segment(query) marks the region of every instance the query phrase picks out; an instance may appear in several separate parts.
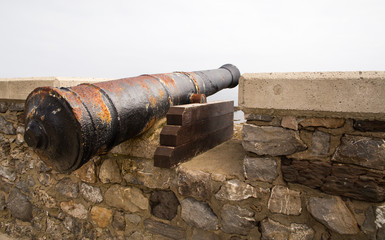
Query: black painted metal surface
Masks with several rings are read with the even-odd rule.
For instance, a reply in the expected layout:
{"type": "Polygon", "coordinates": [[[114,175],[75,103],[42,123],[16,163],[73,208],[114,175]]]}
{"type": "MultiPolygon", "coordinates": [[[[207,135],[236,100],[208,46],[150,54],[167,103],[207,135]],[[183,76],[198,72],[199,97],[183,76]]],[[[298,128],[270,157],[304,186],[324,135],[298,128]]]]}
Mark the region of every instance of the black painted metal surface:
{"type": "Polygon", "coordinates": [[[236,87],[241,72],[232,64],[227,64],[218,69],[193,72],[178,72],[166,74],[144,75],[136,77],[103,82],[92,84],[83,84],[69,88],[42,87],[34,90],[27,98],[25,108],[25,124],[26,128],[25,135],[25,140],[30,147],[34,148],[41,158],[60,172],[67,172],[75,170],[91,158],[95,154],[107,151],[116,145],[130,138],[140,134],[149,128],[159,119],[165,116],[171,106],[196,102],[196,97],[201,98],[200,94],[211,95],[222,89],[236,87]]]}

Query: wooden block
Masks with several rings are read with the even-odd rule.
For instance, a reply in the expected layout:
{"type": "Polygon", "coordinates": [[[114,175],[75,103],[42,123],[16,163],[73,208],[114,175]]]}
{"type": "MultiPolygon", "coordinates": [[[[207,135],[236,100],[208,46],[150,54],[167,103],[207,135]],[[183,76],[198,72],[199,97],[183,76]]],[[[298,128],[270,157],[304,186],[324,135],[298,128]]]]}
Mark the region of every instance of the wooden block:
{"type": "Polygon", "coordinates": [[[206,151],[214,147],[223,142],[232,138],[233,134],[233,124],[230,125],[216,131],[203,136],[195,141],[191,142],[175,147],[165,146],[161,146],[156,149],[154,157],[154,166],[159,167],[166,168],[170,168],[195,156],[202,152],[206,151]]]}
{"type": "Polygon", "coordinates": [[[234,112],[234,101],[218,101],[210,103],[202,104],[191,104],[175,106],[171,107],[167,115],[167,125],[176,125],[183,126],[190,125],[195,122],[201,120],[213,117],[218,116],[224,115],[228,113],[234,112]]]}
{"type": "Polygon", "coordinates": [[[165,146],[174,146],[174,147],[185,144],[185,143],[192,142],[196,140],[201,138],[211,132],[214,132],[227,126],[233,124],[233,112],[223,115],[205,119],[195,122],[191,125],[184,126],[170,125],[165,125],[160,134],[160,145],[165,146]]]}

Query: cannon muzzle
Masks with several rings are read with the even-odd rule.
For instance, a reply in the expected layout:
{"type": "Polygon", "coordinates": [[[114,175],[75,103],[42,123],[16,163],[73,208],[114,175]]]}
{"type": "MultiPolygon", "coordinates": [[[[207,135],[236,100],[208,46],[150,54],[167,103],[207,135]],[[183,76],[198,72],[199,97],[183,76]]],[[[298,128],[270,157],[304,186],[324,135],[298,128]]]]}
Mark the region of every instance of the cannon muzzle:
{"type": "Polygon", "coordinates": [[[75,170],[96,154],[107,151],[118,144],[143,132],[149,128],[159,119],[165,116],[171,106],[191,103],[196,94],[202,94],[209,96],[225,88],[231,88],[237,86],[240,75],[239,69],[230,64],[226,64],[218,69],[192,72],[177,72],[165,74],[143,75],[137,77],[120,79],[92,84],[82,84],[68,88],[40,87],[31,92],[26,101],[25,110],[25,140],[28,145],[33,148],[40,157],[59,172],[69,172],[75,170]]]}

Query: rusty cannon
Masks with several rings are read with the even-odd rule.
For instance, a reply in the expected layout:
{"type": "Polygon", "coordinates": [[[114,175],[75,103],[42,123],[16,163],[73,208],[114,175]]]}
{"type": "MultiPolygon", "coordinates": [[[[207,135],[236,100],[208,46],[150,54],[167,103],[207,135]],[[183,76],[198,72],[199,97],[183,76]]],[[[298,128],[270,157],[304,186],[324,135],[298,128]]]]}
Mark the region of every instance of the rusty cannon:
{"type": "Polygon", "coordinates": [[[40,87],[31,92],[27,98],[25,108],[25,140],[28,145],[33,148],[40,158],[60,172],[69,172],[76,169],[89,160],[92,156],[109,150],[113,147],[126,140],[142,133],[148,129],[159,119],[165,116],[171,106],[191,103],[213,94],[225,88],[231,88],[237,86],[240,75],[239,69],[231,64],[226,64],[218,69],[192,72],[177,72],[165,74],[143,75],[137,77],[127,78],[91,84],[81,84],[70,88],[40,87]]]}

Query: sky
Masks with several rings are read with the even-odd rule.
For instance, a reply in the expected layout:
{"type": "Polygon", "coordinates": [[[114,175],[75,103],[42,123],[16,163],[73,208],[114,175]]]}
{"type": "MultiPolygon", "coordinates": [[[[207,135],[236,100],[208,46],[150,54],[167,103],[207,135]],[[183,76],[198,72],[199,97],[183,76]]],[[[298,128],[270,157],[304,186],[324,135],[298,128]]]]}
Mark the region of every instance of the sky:
{"type": "MultiPolygon", "coordinates": [[[[288,1],[262,0],[231,0],[197,0],[191,1],[175,0],[125,0],[62,0],[0,0],[0,78],[52,76],[71,77],[120,78],[147,74],[180,71],[194,71],[217,68],[226,63],[232,63],[240,69],[241,73],[325,71],[354,71],[385,70],[385,0],[292,0],[288,1]]],[[[236,99],[237,88],[221,92],[210,99],[236,99]]]]}

